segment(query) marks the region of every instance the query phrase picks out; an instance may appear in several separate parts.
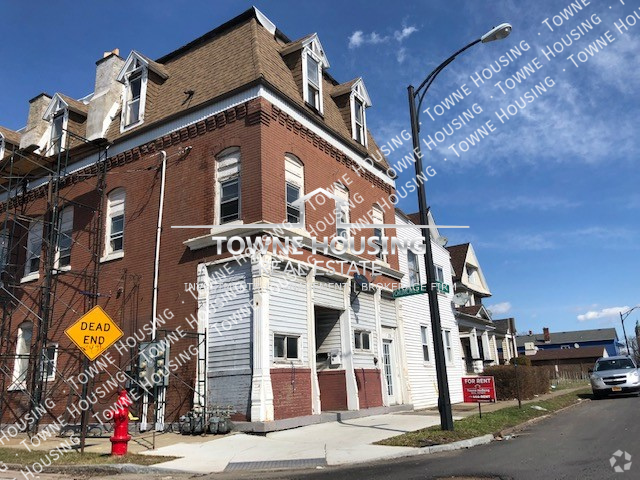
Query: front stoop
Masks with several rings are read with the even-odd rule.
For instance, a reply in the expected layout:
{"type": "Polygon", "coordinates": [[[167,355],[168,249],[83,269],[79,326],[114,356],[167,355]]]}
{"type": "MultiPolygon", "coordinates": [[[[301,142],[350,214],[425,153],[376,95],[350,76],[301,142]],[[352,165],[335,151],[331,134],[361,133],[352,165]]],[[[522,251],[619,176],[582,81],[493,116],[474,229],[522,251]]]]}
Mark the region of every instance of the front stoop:
{"type": "Polygon", "coordinates": [[[267,422],[232,422],[234,431],[248,433],[265,434],[271,432],[290,429],[310,425],[329,422],[344,421],[370,416],[413,411],[413,405],[408,404],[385,407],[376,407],[365,409],[349,411],[323,412],[321,414],[283,419],[267,422]]]}

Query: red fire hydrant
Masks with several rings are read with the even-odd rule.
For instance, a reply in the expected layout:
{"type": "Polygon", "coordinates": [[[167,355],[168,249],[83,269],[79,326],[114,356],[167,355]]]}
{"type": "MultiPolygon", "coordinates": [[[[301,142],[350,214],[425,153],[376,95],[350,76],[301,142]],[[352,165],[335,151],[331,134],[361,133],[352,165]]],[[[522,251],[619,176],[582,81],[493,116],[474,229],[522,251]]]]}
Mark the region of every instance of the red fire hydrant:
{"type": "Polygon", "coordinates": [[[133,403],[129,397],[127,391],[123,389],[120,394],[115,406],[115,410],[108,410],[105,414],[106,418],[114,421],[114,432],[110,439],[112,444],[111,455],[120,456],[127,454],[128,444],[131,438],[128,432],[129,414],[129,407],[133,403]]]}

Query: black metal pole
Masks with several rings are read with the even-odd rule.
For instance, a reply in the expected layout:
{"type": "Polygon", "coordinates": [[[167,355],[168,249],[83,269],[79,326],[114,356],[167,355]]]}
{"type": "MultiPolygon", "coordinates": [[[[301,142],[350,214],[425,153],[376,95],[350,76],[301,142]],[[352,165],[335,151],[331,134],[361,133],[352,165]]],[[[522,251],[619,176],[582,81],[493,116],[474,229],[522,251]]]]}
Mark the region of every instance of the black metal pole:
{"type": "MultiPolygon", "coordinates": [[[[628,340],[624,324],[625,316],[624,318],[622,312],[619,312],[620,316],[623,330],[623,335],[624,335],[627,353],[628,356],[630,353],[629,347],[628,340]]],[[[630,310],[629,313],[631,312],[630,310]]]]}
{"type": "MultiPolygon", "coordinates": [[[[425,252],[424,256],[428,289],[429,310],[432,327],[438,389],[438,406],[442,430],[454,430],[454,426],[450,398],[443,339],[441,325],[437,290],[432,288],[436,279],[429,230],[426,226],[421,228],[425,243],[425,252]]],[[[415,92],[413,86],[408,86],[408,92],[416,175],[421,176],[423,171],[422,158],[419,141],[419,127],[415,101],[415,92]]],[[[428,209],[426,195],[426,187],[424,183],[418,190],[420,221],[421,225],[429,225],[428,216],[428,209]]]]}

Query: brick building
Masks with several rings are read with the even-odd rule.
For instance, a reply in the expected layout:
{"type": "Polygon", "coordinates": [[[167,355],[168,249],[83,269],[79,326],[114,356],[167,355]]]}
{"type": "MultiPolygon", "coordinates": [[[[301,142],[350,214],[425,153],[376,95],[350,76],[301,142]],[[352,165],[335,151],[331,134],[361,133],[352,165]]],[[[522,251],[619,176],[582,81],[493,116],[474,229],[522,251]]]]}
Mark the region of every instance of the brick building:
{"type": "MultiPolygon", "coordinates": [[[[114,362],[94,377],[94,391],[119,371],[127,374],[125,385],[137,383],[141,343],[173,337],[167,359],[172,373],[136,405],[144,419],[162,426],[201,404],[233,406],[237,421],[263,422],[319,414],[323,411],[364,409],[411,401],[390,396],[384,369],[400,369],[383,350],[382,325],[386,325],[384,341],[396,345],[397,309],[390,292],[402,277],[396,254],[382,255],[313,253],[308,245],[312,237],[369,238],[377,229],[335,229],[336,204],[344,220],[372,224],[393,224],[396,218],[388,197],[395,191],[385,160],[366,127],[367,108],[372,105],[362,78],[340,83],[328,73],[329,61],[316,34],[292,42],[258,10],[253,8],[155,62],[136,50],[124,58],[112,51],[97,62],[94,92],[78,101],[62,94],[40,94],[31,100],[26,127],[17,133],[0,127],[3,178],[2,285],[2,422],[9,423],[30,409],[34,388],[57,404],[48,415],[59,415],[77,399],[77,384],[70,381],[82,368],[82,356],[63,331],[91,307],[99,304],[137,345],[110,349],[114,362]],[[306,245],[299,254],[234,255],[216,245],[211,234],[256,237],[266,232],[261,223],[301,222],[305,228],[280,231],[280,237],[302,236],[306,245]],[[372,261],[380,272],[369,291],[355,292],[352,272],[336,271],[330,263],[372,261]],[[306,208],[295,202],[322,187],[330,196],[320,194],[306,208]],[[195,348],[199,355],[179,355],[195,348]],[[296,274],[285,271],[295,264],[296,274]],[[196,291],[184,286],[197,283],[196,291]]],[[[100,411],[116,398],[115,388],[104,389],[93,410],[100,411]]]]}

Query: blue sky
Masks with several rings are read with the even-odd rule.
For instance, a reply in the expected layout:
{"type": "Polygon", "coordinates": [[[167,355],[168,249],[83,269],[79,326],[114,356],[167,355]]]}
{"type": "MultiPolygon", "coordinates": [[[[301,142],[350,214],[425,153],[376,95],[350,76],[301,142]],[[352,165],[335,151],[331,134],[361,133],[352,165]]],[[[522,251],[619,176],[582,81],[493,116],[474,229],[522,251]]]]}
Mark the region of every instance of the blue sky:
{"type": "MultiPolygon", "coordinates": [[[[380,145],[409,128],[406,86],[416,85],[445,58],[498,23],[510,22],[515,30],[507,40],[475,46],[450,65],[436,80],[424,103],[431,108],[465,82],[472,93],[435,122],[422,113],[422,135],[433,134],[475,103],[484,111],[431,152],[426,150],[426,160],[438,173],[428,183],[428,197],[440,224],[470,225],[470,230],[444,230],[451,244],[472,241],[494,296],[486,302],[498,316],[515,316],[520,332],[549,326],[553,331],[617,326],[621,335],[617,309],[640,304],[639,267],[640,174],[638,167],[640,140],[637,134],[640,82],[640,22],[621,35],[613,22],[638,10],[630,1],[593,2],[551,31],[541,21],[551,19],[570,3],[546,0],[537,2],[452,0],[410,2],[353,1],[345,2],[258,1],[254,3],[292,40],[317,31],[331,64],[330,73],[341,82],[362,75],[374,105],[367,112],[369,125],[380,145]],[[556,83],[503,125],[493,112],[513,103],[548,76],[556,83]],[[524,41],[530,48],[479,88],[469,78],[524,41]],[[549,62],[541,50],[560,40],[583,21],[595,27],[549,62]],[[492,84],[505,80],[537,56],[542,68],[504,96],[492,84]],[[458,158],[446,146],[458,143],[487,121],[492,121],[496,130],[458,158]],[[565,57],[577,54],[607,31],[616,39],[577,68],[565,57]]],[[[81,9],[76,2],[3,2],[4,33],[0,48],[4,66],[0,81],[0,125],[16,129],[25,125],[29,99],[41,92],[61,92],[77,98],[92,92],[95,61],[117,46],[124,57],[134,48],[154,59],[177,48],[248,8],[252,4],[238,1],[158,0],[151,2],[84,2],[81,9]]],[[[416,211],[417,200],[410,196],[399,204],[404,211],[416,211]]],[[[406,147],[388,156],[392,164],[408,153],[406,147]]],[[[627,323],[631,327],[639,317],[634,311],[627,323]]],[[[410,179],[401,174],[400,182],[410,179]]]]}

